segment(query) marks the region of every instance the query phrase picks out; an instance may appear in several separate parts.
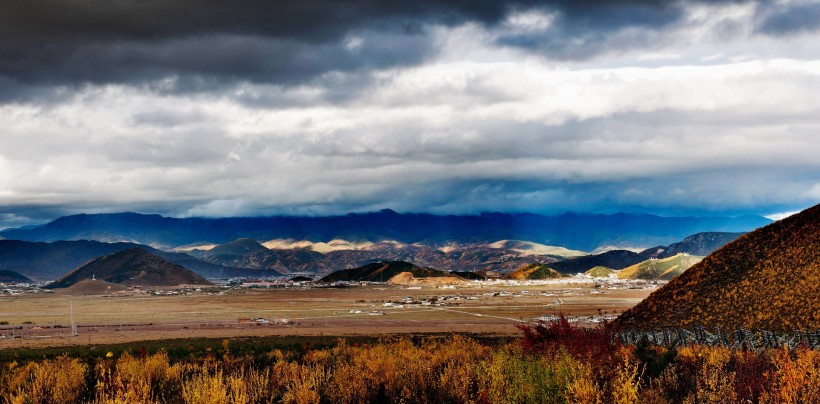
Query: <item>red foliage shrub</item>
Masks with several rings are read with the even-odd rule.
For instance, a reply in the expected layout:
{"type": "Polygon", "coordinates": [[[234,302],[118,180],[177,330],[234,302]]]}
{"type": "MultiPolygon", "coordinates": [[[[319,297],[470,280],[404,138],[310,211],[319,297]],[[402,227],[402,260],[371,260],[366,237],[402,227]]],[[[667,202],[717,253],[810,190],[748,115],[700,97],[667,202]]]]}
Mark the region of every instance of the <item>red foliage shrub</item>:
{"type": "Polygon", "coordinates": [[[536,324],[520,324],[516,327],[522,332],[521,345],[525,352],[533,354],[553,354],[563,349],[577,359],[584,359],[599,363],[611,360],[621,345],[616,339],[612,331],[605,325],[594,328],[582,328],[571,325],[563,315],[558,320],[549,322],[540,322],[536,324]]]}

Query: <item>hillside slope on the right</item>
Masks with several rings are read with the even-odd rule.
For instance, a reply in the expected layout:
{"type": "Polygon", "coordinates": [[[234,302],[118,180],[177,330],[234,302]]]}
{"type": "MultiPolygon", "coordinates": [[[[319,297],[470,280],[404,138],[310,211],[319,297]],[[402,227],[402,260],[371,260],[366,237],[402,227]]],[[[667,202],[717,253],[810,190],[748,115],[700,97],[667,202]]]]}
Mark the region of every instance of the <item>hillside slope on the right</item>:
{"type": "Polygon", "coordinates": [[[754,329],[759,328],[774,331],[789,331],[797,329],[820,329],[820,225],[820,204],[792,216],[747,234],[717,250],[619,317],[614,324],[622,329],[657,329],[678,327],[691,328],[696,326],[717,327],[729,330],[739,327],[754,329]]]}

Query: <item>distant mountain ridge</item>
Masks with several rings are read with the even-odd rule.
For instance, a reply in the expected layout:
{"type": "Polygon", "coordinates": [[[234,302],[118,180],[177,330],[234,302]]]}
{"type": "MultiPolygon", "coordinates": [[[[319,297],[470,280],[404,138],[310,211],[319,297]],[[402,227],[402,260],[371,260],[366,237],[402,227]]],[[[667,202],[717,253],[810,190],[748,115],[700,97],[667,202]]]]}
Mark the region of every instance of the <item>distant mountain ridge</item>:
{"type": "Polygon", "coordinates": [[[680,242],[671,244],[665,248],[663,252],[656,258],[666,258],[673,257],[678,254],[683,253],[698,256],[706,256],[723,246],[735,240],[744,234],[743,232],[702,232],[687,237],[680,242]]]}
{"type": "Polygon", "coordinates": [[[599,266],[619,270],[644,261],[644,257],[637,253],[625,250],[612,250],[601,254],[578,257],[555,263],[548,265],[553,269],[567,275],[573,275],[579,273],[583,273],[595,267],[599,266]]]}
{"type": "MultiPolygon", "coordinates": [[[[513,270],[521,265],[537,262],[550,263],[558,261],[560,257],[545,255],[533,255],[531,251],[521,252],[516,249],[494,248],[486,244],[449,245],[438,249],[429,246],[386,241],[375,243],[347,243],[342,240],[333,241],[334,246],[345,245],[351,249],[329,249],[322,253],[313,250],[308,247],[266,249],[264,245],[281,246],[280,242],[262,244],[254,240],[245,238],[219,245],[207,250],[191,249],[188,254],[210,263],[229,266],[265,269],[270,269],[285,273],[306,272],[326,274],[343,269],[358,267],[376,262],[387,261],[407,261],[420,266],[436,268],[449,271],[474,271],[488,268],[504,272],[513,270]]],[[[302,245],[302,243],[293,243],[289,245],[302,245]]]]}
{"type": "Polygon", "coordinates": [[[256,269],[236,268],[206,262],[185,254],[166,252],[142,245],[131,243],[108,243],[84,240],[76,241],[59,241],[51,243],[13,240],[0,240],[0,270],[10,270],[20,273],[36,280],[51,280],[59,278],[71,270],[93,259],[131,248],[142,248],[163,258],[207,277],[260,276],[267,274],[276,277],[279,273],[275,271],[261,271],[256,269]]]}
{"type": "Polygon", "coordinates": [[[705,255],[743,233],[704,232],[687,237],[682,241],[666,246],[660,246],[637,253],[626,250],[612,250],[597,254],[591,254],[516,240],[503,240],[491,243],[462,244],[452,243],[438,248],[420,244],[404,244],[396,241],[368,242],[355,243],[344,240],[333,240],[327,243],[314,243],[307,241],[283,240],[273,240],[263,243],[247,238],[239,239],[228,243],[212,246],[205,250],[191,249],[187,253],[200,259],[219,265],[277,270],[281,272],[301,272],[330,273],[341,269],[357,267],[375,262],[403,260],[425,267],[430,267],[450,271],[470,271],[489,270],[511,273],[523,265],[536,264],[545,264],[565,274],[581,273],[597,265],[619,269],[640,263],[648,259],[663,257],[670,251],[694,255],[700,254],[705,255]],[[538,255],[550,253],[566,255],[538,255]]]}
{"type": "Polygon", "coordinates": [[[522,240],[574,250],[591,251],[600,246],[666,245],[693,234],[706,231],[735,232],[748,231],[770,223],[769,219],[757,216],[725,217],[663,217],[651,215],[620,214],[604,215],[567,214],[552,216],[525,213],[515,214],[491,213],[467,216],[444,216],[428,214],[401,214],[388,210],[378,212],[326,217],[290,217],[284,216],[253,218],[173,218],[135,213],[97,214],[83,214],[62,217],[42,226],[24,229],[8,229],[0,232],[0,236],[9,239],[51,242],[61,240],[79,240],[84,239],[108,242],[132,242],[164,249],[201,242],[220,244],[241,238],[252,238],[258,240],[286,239],[327,241],[335,239],[379,241],[392,240],[410,244],[419,243],[442,245],[452,242],[495,242],[499,240],[522,240]]]}
{"type": "Polygon", "coordinates": [[[356,281],[381,282],[386,282],[395,276],[404,273],[408,273],[417,278],[442,277],[454,277],[450,273],[430,268],[423,268],[404,261],[386,261],[369,264],[361,267],[337,271],[322,278],[319,282],[356,281]]]}

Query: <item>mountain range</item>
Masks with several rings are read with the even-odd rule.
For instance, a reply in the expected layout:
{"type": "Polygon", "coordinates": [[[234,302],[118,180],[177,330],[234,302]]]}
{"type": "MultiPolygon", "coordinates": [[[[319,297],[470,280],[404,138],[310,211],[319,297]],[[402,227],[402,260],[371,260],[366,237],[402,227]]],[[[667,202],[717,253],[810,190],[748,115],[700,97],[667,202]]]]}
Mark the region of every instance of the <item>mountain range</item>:
{"type": "Polygon", "coordinates": [[[491,243],[500,240],[524,240],[545,245],[585,251],[669,244],[689,235],[704,231],[735,232],[748,231],[770,223],[769,219],[757,216],[725,217],[665,217],[643,214],[588,215],[570,213],[554,216],[525,213],[515,214],[493,213],[464,216],[421,214],[400,214],[390,210],[383,210],[378,212],[325,217],[308,217],[286,216],[247,218],[174,218],[136,213],[86,214],[66,216],[40,226],[2,230],[0,237],[15,240],[50,242],[65,240],[93,240],[105,242],[128,242],[166,249],[197,243],[221,244],[242,238],[261,240],[287,239],[324,241],[337,239],[378,242],[384,240],[394,240],[402,243],[442,246],[452,243],[491,243]]]}
{"type": "Polygon", "coordinates": [[[169,252],[134,243],[110,243],[82,240],[45,243],[14,240],[0,240],[0,270],[15,271],[35,280],[49,280],[59,278],[69,271],[93,259],[131,248],[140,248],[210,278],[247,276],[260,277],[278,276],[284,273],[305,273],[328,274],[342,269],[353,268],[381,261],[408,261],[420,266],[449,271],[470,271],[491,270],[507,274],[527,264],[546,264],[563,274],[575,274],[599,266],[615,269],[621,269],[661,254],[668,250],[707,254],[729,236],[722,232],[714,236],[709,233],[700,233],[668,247],[662,246],[639,253],[623,250],[614,250],[592,255],[579,251],[552,247],[525,241],[505,240],[481,244],[462,244],[452,243],[439,248],[418,244],[404,244],[396,241],[368,242],[355,243],[337,239],[326,243],[295,242],[280,239],[262,243],[249,238],[238,239],[223,244],[184,248],[169,252]],[[685,240],[712,240],[712,243],[690,242],[685,240]],[[544,253],[554,253],[567,255],[540,255],[544,253]]]}
{"type": "Polygon", "coordinates": [[[257,269],[239,268],[225,266],[203,261],[186,254],[162,251],[147,246],[131,243],[108,243],[84,240],[76,241],[59,241],[50,243],[13,240],[0,240],[0,270],[15,271],[35,280],[51,280],[59,278],[68,272],[96,258],[132,248],[140,248],[174,263],[196,272],[204,277],[215,277],[279,275],[276,271],[261,271],[257,269]]]}

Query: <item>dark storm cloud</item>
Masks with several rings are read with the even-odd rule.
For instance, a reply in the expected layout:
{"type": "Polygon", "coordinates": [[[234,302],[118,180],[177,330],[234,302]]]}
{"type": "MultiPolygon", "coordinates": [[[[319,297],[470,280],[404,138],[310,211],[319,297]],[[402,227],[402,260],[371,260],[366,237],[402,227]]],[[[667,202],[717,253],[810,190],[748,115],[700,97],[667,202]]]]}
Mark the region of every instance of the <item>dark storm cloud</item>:
{"type": "Polygon", "coordinates": [[[436,53],[435,45],[424,27],[432,25],[452,25],[473,21],[489,26],[497,24],[512,10],[544,8],[560,13],[559,30],[545,38],[510,35],[499,40],[506,45],[544,49],[558,56],[574,58],[603,51],[592,46],[609,32],[627,27],[660,28],[681,18],[681,4],[675,1],[653,0],[594,1],[546,0],[471,1],[463,0],[390,1],[358,0],[341,1],[319,0],[279,1],[254,0],[237,2],[217,0],[194,1],[136,0],[127,1],[61,0],[53,1],[6,0],[0,8],[0,76],[25,84],[67,85],[81,83],[109,83],[142,84],[172,78],[165,91],[197,91],[236,81],[284,84],[302,83],[330,71],[347,71],[419,64],[436,53]]]}
{"type": "Polygon", "coordinates": [[[806,4],[801,4],[789,5],[785,7],[764,7],[761,13],[763,17],[758,29],[761,32],[773,35],[785,35],[816,30],[820,28],[820,3],[810,3],[806,4]]]}
{"type": "Polygon", "coordinates": [[[684,14],[683,3],[633,3],[621,4],[617,3],[605,3],[592,7],[567,10],[563,12],[559,8],[555,20],[547,30],[543,31],[502,34],[496,41],[500,45],[531,49],[549,57],[559,59],[584,59],[613,50],[619,51],[645,47],[657,41],[655,33],[659,30],[680,20],[684,14]],[[628,32],[619,32],[628,28],[628,32]]]}

